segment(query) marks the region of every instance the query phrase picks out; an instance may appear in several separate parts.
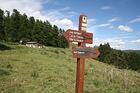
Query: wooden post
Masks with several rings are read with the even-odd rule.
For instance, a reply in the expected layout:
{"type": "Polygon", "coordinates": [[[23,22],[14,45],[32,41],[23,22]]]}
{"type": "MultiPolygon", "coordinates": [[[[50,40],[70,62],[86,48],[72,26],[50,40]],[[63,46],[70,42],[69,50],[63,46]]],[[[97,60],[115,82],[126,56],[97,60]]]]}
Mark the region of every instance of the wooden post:
{"type": "Polygon", "coordinates": [[[86,48],[85,45],[86,43],[91,44],[92,44],[93,39],[93,35],[92,33],[88,33],[86,32],[87,20],[87,16],[85,15],[80,15],[79,20],[79,27],[78,31],[76,30],[69,29],[65,32],[64,33],[64,37],[70,42],[78,42],[78,46],[77,48],[73,48],[72,51],[74,59],[75,58],[77,58],[77,62],[76,75],[76,84],[75,93],[83,93],[84,91],[84,72],[85,58],[96,58],[98,57],[100,53],[98,49],[96,48],[86,48]]]}
{"type": "MultiPolygon", "coordinates": [[[[83,93],[84,89],[84,72],[85,58],[77,58],[77,65],[76,80],[76,88],[75,93],[83,93]]],[[[87,17],[84,15],[80,15],[79,20],[79,31],[84,32],[86,31],[87,18],[86,20],[87,17]]],[[[85,47],[85,43],[83,42],[84,43],[79,42],[78,45],[78,47],[85,47]]]]}

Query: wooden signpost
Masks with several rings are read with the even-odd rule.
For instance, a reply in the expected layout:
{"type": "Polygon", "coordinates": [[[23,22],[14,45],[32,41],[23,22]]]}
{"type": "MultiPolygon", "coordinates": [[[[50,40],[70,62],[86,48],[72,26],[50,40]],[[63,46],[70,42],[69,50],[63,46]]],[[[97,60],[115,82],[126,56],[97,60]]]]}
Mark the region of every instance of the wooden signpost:
{"type": "Polygon", "coordinates": [[[77,70],[76,75],[76,86],[75,93],[83,93],[84,79],[84,72],[85,58],[94,58],[98,57],[100,53],[99,52],[97,48],[91,48],[85,47],[85,45],[86,43],[91,44],[92,44],[93,40],[93,34],[91,33],[86,32],[87,24],[87,16],[85,15],[80,15],[79,20],[79,30],[75,30],[69,29],[65,32],[64,33],[64,37],[70,42],[78,42],[78,46],[77,48],[73,48],[72,51],[74,59],[75,58],[77,58],[77,68],[76,72],[77,70]]]}

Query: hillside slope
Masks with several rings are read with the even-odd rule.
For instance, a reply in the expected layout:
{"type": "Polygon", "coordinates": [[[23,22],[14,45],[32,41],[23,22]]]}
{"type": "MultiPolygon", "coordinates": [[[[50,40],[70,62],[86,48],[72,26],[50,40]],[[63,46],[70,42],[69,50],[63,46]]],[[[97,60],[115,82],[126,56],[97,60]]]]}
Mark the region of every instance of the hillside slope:
{"type": "MultiPolygon", "coordinates": [[[[18,45],[8,45],[13,48],[10,50],[0,51],[0,93],[74,93],[75,91],[75,79],[76,59],[72,58],[71,51],[70,49],[54,48],[50,47],[46,47],[42,49],[38,49],[28,48],[24,46],[18,45]]],[[[134,71],[126,70],[121,70],[109,65],[93,60],[89,59],[91,60],[86,60],[85,72],[85,76],[84,93],[140,93],[140,73],[134,71]]]]}

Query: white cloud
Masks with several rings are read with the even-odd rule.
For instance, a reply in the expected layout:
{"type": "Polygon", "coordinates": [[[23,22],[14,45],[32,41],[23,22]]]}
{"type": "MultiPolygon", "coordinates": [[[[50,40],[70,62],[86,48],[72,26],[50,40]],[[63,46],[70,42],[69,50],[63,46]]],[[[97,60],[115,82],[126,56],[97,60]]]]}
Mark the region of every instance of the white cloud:
{"type": "Polygon", "coordinates": [[[70,20],[66,18],[65,18],[61,20],[56,20],[53,22],[60,25],[64,25],[69,26],[73,25],[73,22],[70,20]]]}
{"type": "Polygon", "coordinates": [[[140,39],[135,40],[129,41],[132,43],[139,43],[140,45],[140,39]]]}
{"type": "Polygon", "coordinates": [[[94,45],[99,46],[100,44],[109,43],[112,48],[117,49],[121,49],[121,50],[125,49],[125,45],[126,43],[121,39],[116,38],[112,38],[102,39],[96,38],[93,40],[94,42],[95,43],[86,45],[89,46],[93,47],[94,45]]]}
{"type": "Polygon", "coordinates": [[[139,34],[140,34],[140,31],[136,32],[139,34]]]}
{"type": "Polygon", "coordinates": [[[114,29],[115,28],[112,24],[110,27],[109,25],[109,29],[114,29]]]}
{"type": "Polygon", "coordinates": [[[107,27],[111,25],[110,23],[106,23],[104,24],[96,25],[96,27],[107,27]]]}
{"type": "Polygon", "coordinates": [[[95,18],[92,18],[88,19],[87,23],[88,21],[87,27],[87,31],[90,32],[94,33],[96,30],[96,25],[95,25],[97,20],[95,18]]]}
{"type": "Polygon", "coordinates": [[[140,22],[140,17],[134,19],[130,21],[128,22],[130,23],[135,23],[140,22]]]}
{"type": "Polygon", "coordinates": [[[90,26],[88,27],[87,28],[87,32],[95,33],[96,29],[96,27],[94,26],[90,26]]]}
{"type": "Polygon", "coordinates": [[[66,11],[70,10],[70,7],[65,7],[59,10],[60,11],[66,11]]]}
{"type": "Polygon", "coordinates": [[[87,28],[87,31],[93,32],[93,34],[96,30],[96,29],[104,27],[106,27],[110,29],[113,29],[115,27],[113,26],[109,23],[100,24],[98,25],[94,25],[93,23],[89,23],[91,24],[87,24],[90,26],[87,28]]]}
{"type": "Polygon", "coordinates": [[[110,22],[120,21],[120,18],[116,17],[113,18],[108,20],[110,22]]]}
{"type": "Polygon", "coordinates": [[[133,32],[133,29],[132,28],[128,26],[121,25],[117,27],[119,28],[118,29],[122,31],[131,32],[133,32]]]}
{"type": "Polygon", "coordinates": [[[54,0],[0,0],[1,4],[0,2],[0,8],[4,10],[8,10],[8,11],[12,12],[13,9],[16,9],[22,13],[22,14],[25,13],[29,16],[33,16],[37,19],[40,19],[44,21],[47,20],[51,22],[53,24],[59,25],[57,26],[64,28],[62,27],[66,28],[64,27],[68,25],[74,26],[73,25],[72,21],[67,18],[69,18],[73,16],[74,15],[76,15],[76,12],[72,11],[71,11],[70,7],[65,7],[57,9],[53,9],[49,10],[48,11],[43,9],[44,8],[43,5],[45,4],[47,5],[51,3],[51,5],[53,1],[54,3],[54,0]],[[67,24],[64,24],[65,23],[67,24]]]}
{"type": "Polygon", "coordinates": [[[96,19],[92,18],[93,19],[88,19],[87,23],[88,21],[88,25],[92,25],[96,24],[96,19]]]}
{"type": "Polygon", "coordinates": [[[30,16],[34,16],[35,18],[44,19],[44,15],[42,15],[41,11],[43,7],[42,8],[42,4],[41,0],[0,0],[1,4],[0,2],[0,8],[4,10],[9,10],[11,13],[13,9],[17,9],[18,10],[22,13],[25,13],[30,16]]]}
{"type": "Polygon", "coordinates": [[[59,26],[64,28],[65,29],[72,28],[73,26],[73,22],[69,19],[65,18],[60,20],[59,19],[54,21],[53,24],[55,24],[59,26]]]}
{"type": "Polygon", "coordinates": [[[100,10],[111,10],[113,8],[109,6],[104,6],[100,8],[102,9],[100,10]]]}

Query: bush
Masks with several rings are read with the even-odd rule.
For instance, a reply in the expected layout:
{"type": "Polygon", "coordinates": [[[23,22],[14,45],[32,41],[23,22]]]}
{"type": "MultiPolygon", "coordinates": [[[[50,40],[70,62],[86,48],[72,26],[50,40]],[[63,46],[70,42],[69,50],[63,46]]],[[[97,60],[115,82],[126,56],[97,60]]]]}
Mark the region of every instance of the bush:
{"type": "Polygon", "coordinates": [[[12,49],[4,44],[0,43],[0,50],[7,50],[12,49]]]}

